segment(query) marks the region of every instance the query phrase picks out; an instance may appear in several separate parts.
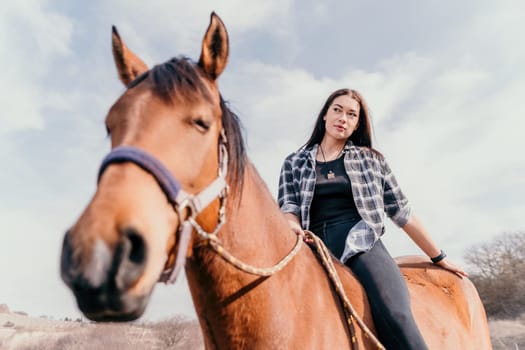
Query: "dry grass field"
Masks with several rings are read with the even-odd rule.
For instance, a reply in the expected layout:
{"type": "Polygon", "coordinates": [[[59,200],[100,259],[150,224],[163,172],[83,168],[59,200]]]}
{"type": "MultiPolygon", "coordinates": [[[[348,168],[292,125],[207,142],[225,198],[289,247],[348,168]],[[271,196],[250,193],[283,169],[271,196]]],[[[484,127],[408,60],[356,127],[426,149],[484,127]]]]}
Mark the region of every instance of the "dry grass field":
{"type": "Polygon", "coordinates": [[[494,350],[512,350],[525,349],[525,314],[515,320],[491,320],[489,324],[493,346],[494,350]]]}
{"type": "MultiPolygon", "coordinates": [[[[150,323],[118,323],[98,324],[83,320],[55,320],[31,317],[19,312],[10,312],[4,304],[0,309],[0,349],[19,350],[60,350],[73,349],[77,350],[98,349],[118,350],[143,349],[199,350],[204,349],[201,333],[197,322],[176,318],[150,323]]],[[[515,320],[490,320],[490,328],[494,350],[525,350],[525,315],[515,320]]]]}
{"type": "Polygon", "coordinates": [[[22,313],[5,311],[4,307],[4,312],[0,312],[0,349],[27,350],[60,350],[73,349],[77,350],[98,349],[124,350],[133,349],[162,349],[179,350],[204,349],[202,338],[197,321],[189,321],[179,318],[173,318],[163,321],[148,323],[112,323],[98,324],[83,320],[53,320],[46,318],[40,318],[30,317],[22,313]]]}

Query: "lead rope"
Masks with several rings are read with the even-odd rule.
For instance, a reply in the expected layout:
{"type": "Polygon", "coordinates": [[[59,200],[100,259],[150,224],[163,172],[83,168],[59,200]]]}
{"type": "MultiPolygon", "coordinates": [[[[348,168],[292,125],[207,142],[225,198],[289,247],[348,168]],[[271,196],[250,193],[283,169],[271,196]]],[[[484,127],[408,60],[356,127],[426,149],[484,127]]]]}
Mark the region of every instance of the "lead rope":
{"type": "Polygon", "coordinates": [[[304,231],[306,238],[313,241],[317,252],[321,259],[322,263],[335,287],[337,293],[343,304],[343,308],[345,312],[347,324],[350,331],[352,349],[358,349],[358,345],[355,333],[355,328],[353,322],[355,320],[364,333],[365,337],[371,340],[378,349],[382,350],[386,350],[386,349],[375,336],[357,314],[355,310],[349,301],[344,290],[340,279],[333,264],[332,257],[328,249],[319,237],[317,237],[312,231],[304,231]]]}
{"type": "Polygon", "coordinates": [[[223,246],[216,235],[207,234],[196,222],[192,222],[193,227],[201,237],[205,238],[202,245],[208,245],[222,258],[237,268],[247,273],[265,277],[270,276],[283,269],[293,258],[299,251],[302,245],[303,238],[298,235],[295,245],[291,251],[277,263],[270,267],[265,268],[255,267],[246,263],[245,263],[234,256],[227,250],[223,246]]]}

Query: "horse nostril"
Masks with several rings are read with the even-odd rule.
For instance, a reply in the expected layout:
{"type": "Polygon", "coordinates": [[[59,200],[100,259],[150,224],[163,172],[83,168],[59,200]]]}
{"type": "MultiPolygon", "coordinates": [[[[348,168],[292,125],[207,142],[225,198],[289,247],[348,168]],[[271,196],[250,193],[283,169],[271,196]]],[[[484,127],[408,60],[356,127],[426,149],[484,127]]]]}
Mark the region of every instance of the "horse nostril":
{"type": "Polygon", "coordinates": [[[137,264],[142,264],[144,260],[145,256],[145,246],[143,238],[137,233],[135,229],[129,228],[124,231],[124,233],[132,247],[129,252],[129,256],[128,257],[131,262],[137,264]]]}
{"type": "Polygon", "coordinates": [[[132,286],[140,276],[144,270],[145,267],[146,251],[145,241],[136,229],[132,228],[127,228],[123,230],[123,238],[120,245],[117,248],[114,262],[117,267],[115,279],[116,285],[119,290],[125,290],[132,286]]]}

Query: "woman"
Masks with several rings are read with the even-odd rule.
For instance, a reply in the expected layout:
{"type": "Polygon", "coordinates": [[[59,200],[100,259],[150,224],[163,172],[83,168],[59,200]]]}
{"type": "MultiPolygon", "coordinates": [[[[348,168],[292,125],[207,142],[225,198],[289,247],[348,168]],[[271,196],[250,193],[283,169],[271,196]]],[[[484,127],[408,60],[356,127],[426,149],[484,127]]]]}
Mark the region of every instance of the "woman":
{"type": "Polygon", "coordinates": [[[365,101],[358,92],[348,89],[339,89],[329,96],[319,114],[311,137],[302,148],[285,159],[280,175],[278,201],[293,230],[299,233],[308,229],[319,236],[335,256],[351,269],[366,291],[379,338],[387,349],[428,349],[418,329],[410,309],[408,289],[398,267],[380,240],[385,228],[384,213],[407,233],[412,240],[429,256],[434,263],[461,276],[467,275],[463,270],[447,260],[445,253],[438,248],[416,216],[412,214],[407,199],[400,189],[393,174],[382,155],[372,148],[370,119],[365,101]]]}

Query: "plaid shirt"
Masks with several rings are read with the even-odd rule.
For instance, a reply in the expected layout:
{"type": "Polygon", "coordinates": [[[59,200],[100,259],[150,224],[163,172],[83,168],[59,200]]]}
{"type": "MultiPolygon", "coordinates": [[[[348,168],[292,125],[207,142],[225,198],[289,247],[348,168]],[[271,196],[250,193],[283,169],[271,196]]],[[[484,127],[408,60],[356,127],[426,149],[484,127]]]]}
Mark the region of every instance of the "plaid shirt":
{"type": "MultiPolygon", "coordinates": [[[[351,183],[352,191],[355,203],[362,220],[351,229],[347,238],[344,252],[340,259],[344,261],[358,252],[368,251],[383,234],[385,227],[384,221],[385,213],[396,224],[400,227],[404,226],[410,218],[411,210],[407,199],[401,190],[390,168],[384,158],[380,155],[367,148],[354,146],[349,139],[344,149],[344,166],[351,183]]],[[[287,213],[292,213],[299,218],[303,229],[309,229],[310,223],[310,208],[314,194],[316,180],[315,161],[318,149],[318,144],[308,148],[303,148],[287,157],[282,166],[279,182],[278,202],[282,212],[287,213]]]]}

